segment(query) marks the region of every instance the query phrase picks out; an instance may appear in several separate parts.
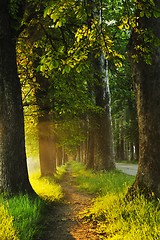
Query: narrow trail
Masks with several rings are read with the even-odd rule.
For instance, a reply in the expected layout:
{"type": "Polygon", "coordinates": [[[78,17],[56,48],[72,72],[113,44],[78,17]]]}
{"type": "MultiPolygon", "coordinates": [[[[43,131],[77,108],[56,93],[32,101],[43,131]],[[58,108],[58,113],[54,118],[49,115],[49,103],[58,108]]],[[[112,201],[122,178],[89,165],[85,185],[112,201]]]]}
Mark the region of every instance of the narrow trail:
{"type": "Polygon", "coordinates": [[[64,198],[63,202],[59,203],[54,203],[50,206],[48,215],[44,221],[45,230],[44,235],[42,240],[74,240],[72,239],[80,240],[84,240],[88,239],[93,240],[97,240],[99,239],[96,233],[95,234],[94,226],[88,223],[82,222],[78,216],[79,212],[83,211],[85,208],[89,207],[92,202],[93,196],[89,195],[79,192],[78,191],[75,186],[73,177],[70,174],[68,170],[60,182],[64,192],[64,198]]]}

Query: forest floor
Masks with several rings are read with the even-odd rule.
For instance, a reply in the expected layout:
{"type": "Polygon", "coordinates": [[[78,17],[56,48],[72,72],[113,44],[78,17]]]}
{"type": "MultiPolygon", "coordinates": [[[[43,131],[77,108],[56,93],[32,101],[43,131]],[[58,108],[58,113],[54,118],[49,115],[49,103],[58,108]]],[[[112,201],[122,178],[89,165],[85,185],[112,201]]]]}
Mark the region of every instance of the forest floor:
{"type": "Polygon", "coordinates": [[[49,206],[49,210],[47,214],[43,224],[45,228],[43,238],[40,240],[74,240],[72,239],[80,240],[84,240],[88,239],[93,240],[98,240],[99,238],[96,232],[93,224],[85,222],[80,218],[79,213],[81,212],[90,206],[94,197],[94,196],[80,192],[77,189],[74,182],[74,177],[70,173],[68,169],[59,183],[63,189],[64,193],[64,198],[62,202],[58,203],[53,203],[49,206]]]}

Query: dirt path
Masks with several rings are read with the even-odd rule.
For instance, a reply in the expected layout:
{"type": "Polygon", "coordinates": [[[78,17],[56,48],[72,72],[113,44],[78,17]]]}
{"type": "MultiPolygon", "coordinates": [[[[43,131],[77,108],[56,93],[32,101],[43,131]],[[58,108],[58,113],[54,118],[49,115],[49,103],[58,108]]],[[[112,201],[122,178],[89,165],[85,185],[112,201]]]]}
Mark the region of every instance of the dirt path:
{"type": "Polygon", "coordinates": [[[99,239],[95,232],[94,231],[94,227],[92,226],[88,223],[84,223],[79,219],[78,214],[81,211],[86,208],[91,204],[92,200],[93,197],[89,195],[78,192],[75,186],[74,185],[73,177],[67,172],[63,178],[60,183],[64,191],[65,196],[64,197],[64,201],[61,203],[54,204],[50,206],[48,215],[47,216],[44,222],[45,230],[44,236],[42,240],[74,240],[72,239],[80,240],[84,240],[88,239],[93,240],[97,240],[99,239]]]}

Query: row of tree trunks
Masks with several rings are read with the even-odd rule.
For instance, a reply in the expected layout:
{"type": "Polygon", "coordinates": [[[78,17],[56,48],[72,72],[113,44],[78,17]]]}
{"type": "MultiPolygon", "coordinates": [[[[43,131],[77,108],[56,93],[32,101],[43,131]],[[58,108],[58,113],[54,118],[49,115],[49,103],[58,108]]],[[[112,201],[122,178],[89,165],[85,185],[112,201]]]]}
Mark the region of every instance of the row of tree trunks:
{"type": "Polygon", "coordinates": [[[122,138],[120,139],[115,139],[114,147],[115,151],[115,160],[118,162],[123,161],[138,162],[139,151],[138,150],[138,145],[136,143],[129,141],[127,140],[129,139],[122,138]]]}

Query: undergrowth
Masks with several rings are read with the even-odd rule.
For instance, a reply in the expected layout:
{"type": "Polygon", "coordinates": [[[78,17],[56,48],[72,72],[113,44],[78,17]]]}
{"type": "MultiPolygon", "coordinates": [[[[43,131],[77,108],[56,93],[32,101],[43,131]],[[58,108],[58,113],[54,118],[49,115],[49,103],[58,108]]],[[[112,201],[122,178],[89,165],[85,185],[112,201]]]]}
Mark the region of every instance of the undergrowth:
{"type": "Polygon", "coordinates": [[[40,173],[35,173],[30,176],[30,181],[33,188],[38,196],[34,198],[32,198],[27,195],[21,195],[14,196],[10,198],[6,198],[1,195],[0,198],[0,240],[27,240],[40,239],[41,234],[43,229],[43,223],[42,221],[44,216],[48,210],[48,202],[58,201],[62,199],[63,195],[62,189],[59,184],[56,183],[55,178],[60,179],[65,172],[66,166],[62,166],[57,169],[56,177],[40,177],[40,173]]]}
{"type": "Polygon", "coordinates": [[[93,193],[98,194],[90,208],[81,213],[80,216],[84,221],[88,221],[94,223],[94,227],[95,227],[100,239],[115,240],[156,240],[160,239],[160,202],[149,201],[142,196],[138,196],[138,197],[131,201],[127,201],[125,197],[128,188],[132,183],[135,177],[131,177],[117,171],[114,171],[110,173],[106,172],[99,172],[95,173],[92,171],[85,170],[85,166],[75,162],[71,162],[71,167],[73,172],[73,176],[75,176],[77,184],[79,188],[93,193]]]}

